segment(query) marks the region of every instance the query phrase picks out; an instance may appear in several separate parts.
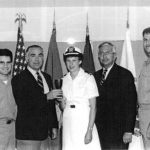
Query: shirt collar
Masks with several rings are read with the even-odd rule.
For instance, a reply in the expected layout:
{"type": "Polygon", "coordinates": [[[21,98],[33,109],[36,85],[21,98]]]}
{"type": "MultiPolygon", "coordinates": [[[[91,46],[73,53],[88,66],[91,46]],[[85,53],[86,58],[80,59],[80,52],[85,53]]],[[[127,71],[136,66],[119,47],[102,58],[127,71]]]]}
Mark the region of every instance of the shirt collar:
{"type": "MultiPolygon", "coordinates": [[[[31,73],[34,77],[35,76],[37,72],[37,71],[33,70],[30,66],[27,66],[27,68],[31,73]]],[[[39,72],[38,70],[39,74],[41,74],[41,73],[40,69],[39,72]]]]}
{"type": "Polygon", "coordinates": [[[10,76],[6,79],[8,80],[0,80],[0,82],[7,85],[8,84],[11,82],[11,76],[10,76]]]}
{"type": "MultiPolygon", "coordinates": [[[[80,67],[79,71],[76,77],[76,78],[80,76],[84,73],[84,70],[80,67]]],[[[69,71],[68,76],[71,80],[72,79],[69,71]]]]}
{"type": "MultiPolygon", "coordinates": [[[[114,64],[114,63],[108,68],[107,68],[107,72],[109,72],[113,66],[114,64]]],[[[105,70],[106,68],[103,67],[102,69],[105,70]]]]}

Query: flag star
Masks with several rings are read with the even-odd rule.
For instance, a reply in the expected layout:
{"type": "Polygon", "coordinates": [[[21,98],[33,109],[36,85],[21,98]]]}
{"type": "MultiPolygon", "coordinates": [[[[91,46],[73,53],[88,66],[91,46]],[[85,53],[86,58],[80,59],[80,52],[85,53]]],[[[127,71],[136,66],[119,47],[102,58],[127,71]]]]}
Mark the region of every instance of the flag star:
{"type": "Polygon", "coordinates": [[[14,75],[16,75],[16,72],[14,72],[14,75]]]}
{"type": "Polygon", "coordinates": [[[19,62],[19,59],[17,57],[16,62],[19,62]]]}
{"type": "Polygon", "coordinates": [[[20,47],[22,46],[18,45],[18,49],[20,49],[20,47]]]}
{"type": "Polygon", "coordinates": [[[20,52],[17,52],[17,56],[21,55],[20,54],[20,52]]]}
{"type": "Polygon", "coordinates": [[[21,56],[24,56],[24,53],[22,51],[21,56]]]}
{"type": "Polygon", "coordinates": [[[20,66],[19,68],[21,71],[22,67],[22,66],[20,66]]]}
{"type": "Polygon", "coordinates": [[[20,44],[22,41],[22,39],[20,37],[19,40],[20,44]]]}
{"type": "Polygon", "coordinates": [[[15,65],[15,69],[17,69],[17,67],[19,66],[15,65]]]}

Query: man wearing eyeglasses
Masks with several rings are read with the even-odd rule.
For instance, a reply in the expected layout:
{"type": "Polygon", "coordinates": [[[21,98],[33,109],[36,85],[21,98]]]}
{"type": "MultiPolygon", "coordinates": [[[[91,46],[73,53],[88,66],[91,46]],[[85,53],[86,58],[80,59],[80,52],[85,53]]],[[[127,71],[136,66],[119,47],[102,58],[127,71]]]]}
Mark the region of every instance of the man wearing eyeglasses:
{"type": "Polygon", "coordinates": [[[100,44],[98,48],[99,48],[98,55],[99,62],[102,68],[102,69],[94,73],[94,75],[99,91],[99,97],[97,97],[97,111],[95,123],[96,123],[98,131],[101,144],[102,150],[117,150],[128,149],[128,145],[132,140],[132,134],[134,130],[135,121],[136,117],[136,111],[137,95],[135,86],[134,82],[134,78],[130,71],[116,64],[117,55],[116,54],[116,49],[114,45],[112,43],[108,42],[103,42],[105,43],[100,44]]]}

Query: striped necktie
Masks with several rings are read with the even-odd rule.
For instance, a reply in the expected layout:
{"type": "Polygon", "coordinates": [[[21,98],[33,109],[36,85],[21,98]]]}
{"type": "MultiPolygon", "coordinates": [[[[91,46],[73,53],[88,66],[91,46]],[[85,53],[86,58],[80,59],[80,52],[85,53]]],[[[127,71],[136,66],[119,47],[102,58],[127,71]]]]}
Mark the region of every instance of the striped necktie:
{"type": "Polygon", "coordinates": [[[106,76],[107,69],[104,69],[102,75],[100,82],[101,87],[102,86],[105,80],[105,76],[106,76]]]}
{"type": "Polygon", "coordinates": [[[40,87],[42,92],[44,92],[43,80],[42,79],[41,74],[40,76],[39,72],[35,73],[37,74],[37,82],[39,86],[40,87]]]}

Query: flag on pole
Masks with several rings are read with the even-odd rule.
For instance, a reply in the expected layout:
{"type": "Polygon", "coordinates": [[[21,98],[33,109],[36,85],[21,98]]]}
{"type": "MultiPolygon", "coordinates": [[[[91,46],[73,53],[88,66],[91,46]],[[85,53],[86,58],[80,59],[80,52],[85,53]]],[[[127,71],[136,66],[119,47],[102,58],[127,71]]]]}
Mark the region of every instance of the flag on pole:
{"type": "Polygon", "coordinates": [[[135,79],[136,77],[136,75],[135,66],[133,54],[131,42],[130,36],[130,32],[128,18],[127,21],[127,26],[125,38],[123,45],[121,60],[120,65],[125,68],[126,68],[131,71],[135,79]]]}
{"type": "Polygon", "coordinates": [[[25,69],[26,65],[25,54],[25,49],[23,36],[20,26],[18,28],[17,40],[16,49],[14,61],[13,66],[13,71],[12,76],[14,76],[18,74],[25,69]]]}
{"type": "MultiPolygon", "coordinates": [[[[86,37],[84,51],[83,55],[83,59],[82,66],[84,70],[90,73],[94,73],[95,71],[95,69],[93,57],[92,49],[90,41],[89,30],[88,24],[87,22],[86,30],[86,37]]],[[[88,15],[87,17],[87,21],[88,21],[88,15]]]]}
{"type": "Polygon", "coordinates": [[[55,20],[53,23],[53,28],[51,37],[48,51],[48,54],[45,66],[45,72],[47,72],[50,76],[51,74],[51,77],[54,84],[54,80],[57,79],[62,78],[63,74],[60,60],[58,48],[56,40],[56,29],[55,20]]]}
{"type": "MultiPolygon", "coordinates": [[[[52,33],[49,45],[47,58],[45,66],[45,72],[47,72],[51,77],[53,82],[53,86],[55,87],[54,82],[55,79],[59,79],[62,78],[63,74],[62,70],[61,63],[59,55],[59,52],[56,40],[56,32],[55,15],[55,11],[54,13],[54,17],[52,33]]],[[[51,145],[46,148],[49,150],[49,149],[56,150],[60,150],[61,148],[61,136],[60,129],[58,135],[58,136],[56,140],[49,140],[49,145],[51,145]]],[[[61,121],[62,115],[60,110],[57,104],[56,106],[56,110],[57,118],[59,122],[59,128],[60,128],[62,123],[61,121]]]]}
{"type": "MultiPolygon", "coordinates": [[[[121,66],[131,71],[134,77],[136,79],[136,75],[135,66],[133,54],[131,42],[130,36],[129,19],[129,8],[127,11],[127,25],[125,39],[123,45],[122,54],[120,64],[121,66]]],[[[136,150],[134,149],[140,150],[144,150],[143,145],[143,143],[142,136],[138,136],[138,137],[133,134],[132,137],[132,141],[129,145],[129,150],[136,150]]],[[[139,122],[138,115],[137,113],[135,125],[135,129],[133,130],[138,130],[139,128],[139,122]]],[[[135,80],[135,84],[136,84],[136,80],[135,80]]]]}

